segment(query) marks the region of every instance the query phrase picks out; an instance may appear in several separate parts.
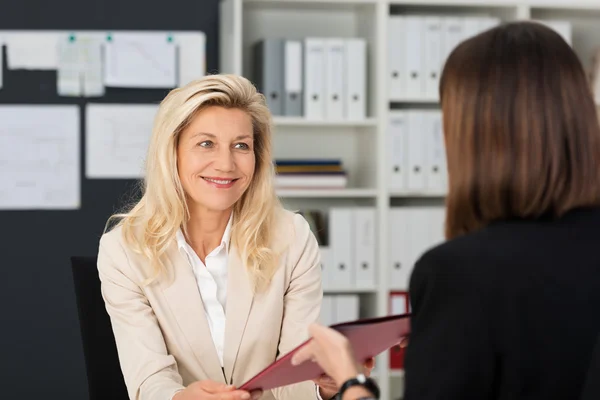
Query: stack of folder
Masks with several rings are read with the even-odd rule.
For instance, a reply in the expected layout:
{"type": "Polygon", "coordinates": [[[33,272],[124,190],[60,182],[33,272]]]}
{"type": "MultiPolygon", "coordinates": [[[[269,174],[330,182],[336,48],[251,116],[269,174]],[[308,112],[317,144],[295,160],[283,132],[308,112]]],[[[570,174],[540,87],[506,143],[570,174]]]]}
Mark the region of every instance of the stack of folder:
{"type": "Polygon", "coordinates": [[[306,38],[302,40],[291,40],[280,38],[266,38],[253,45],[252,79],[260,92],[264,94],[271,113],[276,116],[301,117],[311,120],[345,120],[360,121],[366,119],[367,44],[364,38],[306,38]]]}
{"type": "Polygon", "coordinates": [[[297,159],[293,160],[275,160],[275,167],[276,172],[275,181],[275,187],[282,189],[341,189],[347,186],[348,179],[346,171],[343,168],[341,160],[333,159],[297,159]]]}

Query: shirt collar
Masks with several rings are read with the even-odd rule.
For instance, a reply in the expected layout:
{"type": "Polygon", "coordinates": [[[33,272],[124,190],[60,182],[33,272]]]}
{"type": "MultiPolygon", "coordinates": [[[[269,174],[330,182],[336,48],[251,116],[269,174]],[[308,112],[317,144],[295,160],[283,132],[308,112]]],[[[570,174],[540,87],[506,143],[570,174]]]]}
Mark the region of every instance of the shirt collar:
{"type": "MultiPolygon", "coordinates": [[[[231,234],[232,221],[233,217],[233,211],[229,218],[227,225],[220,243],[219,247],[223,246],[227,250],[228,250],[231,234]]],[[[179,250],[184,249],[189,245],[186,240],[182,230],[183,229],[179,228],[176,234],[176,239],[179,250]]]]}

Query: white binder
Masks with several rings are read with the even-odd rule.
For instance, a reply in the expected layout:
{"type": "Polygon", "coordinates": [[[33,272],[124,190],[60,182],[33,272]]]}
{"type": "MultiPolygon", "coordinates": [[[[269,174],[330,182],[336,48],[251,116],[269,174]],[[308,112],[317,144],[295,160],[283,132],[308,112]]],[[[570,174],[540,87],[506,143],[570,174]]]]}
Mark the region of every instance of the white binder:
{"type": "Polygon", "coordinates": [[[404,66],[405,40],[403,40],[405,33],[405,17],[401,16],[390,16],[388,22],[387,52],[388,56],[388,93],[390,100],[399,100],[405,97],[406,89],[404,66]]]}
{"type": "Polygon", "coordinates": [[[304,58],[304,115],[306,119],[316,120],[324,119],[325,115],[325,44],[323,39],[313,38],[306,38],[304,48],[305,53],[304,58]]]}
{"type": "Polygon", "coordinates": [[[353,218],[352,208],[348,207],[332,207],[329,211],[329,241],[333,266],[332,271],[332,287],[345,289],[354,287],[354,260],[352,248],[354,239],[353,218]]]}
{"type": "Polygon", "coordinates": [[[342,39],[330,38],[325,40],[325,68],[326,72],[325,87],[325,115],[326,119],[335,120],[343,120],[345,115],[344,109],[345,89],[345,41],[342,39]]]}
{"type": "Polygon", "coordinates": [[[320,246],[319,248],[321,260],[322,282],[322,286],[323,290],[328,290],[333,287],[332,280],[333,282],[334,272],[335,272],[333,266],[330,247],[326,246],[320,246]]]}
{"type": "Polygon", "coordinates": [[[407,290],[407,271],[410,267],[408,261],[408,240],[409,230],[407,218],[407,208],[391,208],[389,213],[390,219],[390,233],[388,240],[390,267],[390,286],[391,290],[407,290]]]}
{"type": "Polygon", "coordinates": [[[375,288],[376,282],[375,264],[376,234],[376,209],[372,207],[356,207],[354,210],[354,252],[355,264],[354,268],[355,274],[355,287],[360,288],[375,288]]]}
{"type": "Polygon", "coordinates": [[[293,40],[286,40],[284,44],[284,88],[283,111],[284,116],[293,116],[298,117],[302,116],[302,45],[301,41],[293,40]]]}
{"type": "Polygon", "coordinates": [[[387,147],[387,169],[386,177],[389,190],[398,193],[406,191],[406,180],[408,163],[407,162],[408,128],[407,111],[399,110],[393,110],[389,112],[387,131],[386,133],[387,147]]]}
{"type": "Polygon", "coordinates": [[[463,40],[464,36],[464,29],[463,18],[459,17],[443,17],[442,21],[443,27],[442,35],[443,39],[442,54],[442,63],[445,63],[447,59],[450,54],[459,43],[463,40]]]}
{"type": "Polygon", "coordinates": [[[425,82],[424,75],[424,54],[423,50],[424,46],[424,17],[413,15],[405,17],[405,27],[404,44],[405,50],[403,55],[405,62],[404,78],[406,82],[406,97],[411,98],[422,98],[424,94],[425,82]]]}
{"type": "Polygon", "coordinates": [[[426,166],[425,170],[427,186],[427,191],[432,194],[445,195],[447,192],[447,169],[446,162],[445,145],[442,126],[442,113],[438,110],[427,110],[425,113],[425,126],[424,133],[425,137],[426,159],[426,166]]]}
{"type": "Polygon", "coordinates": [[[366,40],[358,38],[351,38],[345,40],[345,85],[346,89],[344,97],[344,102],[345,116],[347,120],[360,121],[366,119],[366,85],[367,57],[366,40]]]}
{"type": "Polygon", "coordinates": [[[408,120],[408,138],[407,153],[408,157],[407,190],[412,193],[422,193],[426,191],[425,167],[426,145],[426,128],[425,120],[426,112],[419,110],[412,110],[407,112],[408,120]]]}
{"type": "Polygon", "coordinates": [[[424,64],[425,74],[424,97],[431,99],[438,99],[439,95],[439,83],[442,65],[442,17],[430,16],[425,18],[424,37],[424,64]]]}

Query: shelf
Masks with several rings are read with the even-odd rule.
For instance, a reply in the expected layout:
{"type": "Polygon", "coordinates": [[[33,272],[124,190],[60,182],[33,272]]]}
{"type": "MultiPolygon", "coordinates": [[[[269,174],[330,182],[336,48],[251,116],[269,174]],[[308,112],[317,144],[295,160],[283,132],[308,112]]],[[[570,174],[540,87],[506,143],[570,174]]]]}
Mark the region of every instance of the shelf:
{"type": "Polygon", "coordinates": [[[359,10],[364,7],[373,7],[378,4],[381,0],[242,0],[245,9],[259,10],[306,10],[327,11],[331,10],[348,11],[354,11],[359,10]]]}
{"type": "Polygon", "coordinates": [[[440,99],[436,98],[402,98],[398,99],[390,98],[389,101],[391,103],[398,103],[419,104],[438,104],[440,99]]]}
{"type": "Polygon", "coordinates": [[[377,289],[375,288],[324,288],[323,290],[324,294],[328,295],[339,294],[354,294],[373,293],[377,293],[377,289]]]}
{"type": "Polygon", "coordinates": [[[421,193],[408,193],[396,192],[392,192],[388,195],[392,198],[396,199],[403,199],[401,198],[410,199],[429,199],[427,198],[436,199],[441,199],[446,197],[448,193],[438,193],[434,192],[428,193],[427,192],[421,193]]]}
{"type": "Polygon", "coordinates": [[[312,120],[299,117],[292,117],[275,116],[273,120],[274,126],[290,126],[323,127],[375,127],[378,121],[374,118],[370,118],[363,120],[359,120],[355,121],[351,120],[312,120]]]}
{"type": "Polygon", "coordinates": [[[570,2],[541,0],[537,1],[531,0],[527,2],[527,7],[534,9],[552,9],[563,10],[567,11],[575,9],[582,10],[600,10],[600,4],[596,1],[581,1],[570,2]]]}
{"type": "Polygon", "coordinates": [[[376,197],[376,189],[277,189],[277,195],[281,197],[292,198],[372,198],[376,197]]]}
{"type": "Polygon", "coordinates": [[[447,6],[456,7],[469,6],[486,7],[484,8],[500,7],[507,8],[516,7],[523,2],[521,2],[514,0],[508,0],[504,1],[500,0],[392,0],[388,3],[393,6],[398,5],[402,6],[407,5],[416,5],[425,7],[428,6],[447,6]]]}

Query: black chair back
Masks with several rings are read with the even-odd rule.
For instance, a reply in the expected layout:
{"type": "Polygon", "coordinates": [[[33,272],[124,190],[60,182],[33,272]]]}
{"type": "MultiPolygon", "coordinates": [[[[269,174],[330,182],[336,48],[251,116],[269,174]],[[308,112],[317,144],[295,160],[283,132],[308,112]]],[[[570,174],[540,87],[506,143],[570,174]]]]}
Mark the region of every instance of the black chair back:
{"type": "Polygon", "coordinates": [[[87,375],[89,396],[90,400],[129,400],[120,365],[110,319],[107,313],[101,293],[100,280],[98,274],[96,257],[71,257],[71,263],[78,313],[87,375]]]}

